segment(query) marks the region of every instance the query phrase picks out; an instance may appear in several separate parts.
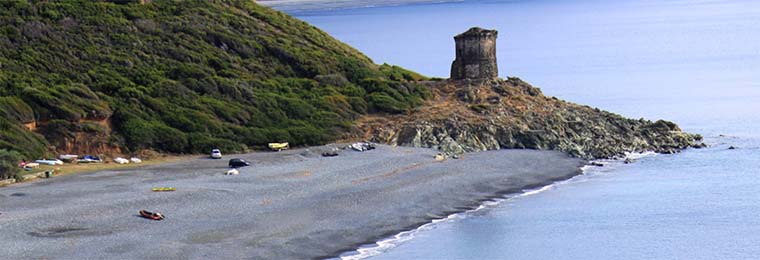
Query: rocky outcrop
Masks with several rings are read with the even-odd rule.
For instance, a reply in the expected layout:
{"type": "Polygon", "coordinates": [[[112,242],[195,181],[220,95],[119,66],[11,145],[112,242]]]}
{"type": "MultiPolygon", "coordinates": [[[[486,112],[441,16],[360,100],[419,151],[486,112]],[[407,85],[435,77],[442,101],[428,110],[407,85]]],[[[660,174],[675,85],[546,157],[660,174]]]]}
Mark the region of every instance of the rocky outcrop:
{"type": "Polygon", "coordinates": [[[612,158],[627,152],[655,151],[662,153],[673,153],[693,145],[702,138],[698,135],[685,133],[674,123],[662,120],[656,121],[627,119],[619,115],[586,106],[582,106],[543,95],[540,90],[516,78],[504,80],[478,81],[451,81],[429,84],[435,95],[432,101],[410,114],[396,117],[368,118],[360,121],[359,125],[365,132],[367,138],[377,142],[403,146],[438,148],[444,152],[456,154],[466,152],[509,148],[551,150],[559,150],[581,158],[612,158]]]}
{"type": "Polygon", "coordinates": [[[96,118],[92,119],[80,119],[76,121],[54,120],[40,123],[38,127],[37,132],[43,135],[48,141],[50,145],[50,150],[58,154],[78,154],[82,155],[87,154],[105,155],[109,156],[122,154],[121,145],[124,142],[116,136],[112,135],[112,126],[110,118],[96,118]]]}
{"type": "Polygon", "coordinates": [[[6,186],[9,185],[16,183],[16,179],[15,178],[11,178],[11,179],[0,180],[0,187],[6,186]]]}

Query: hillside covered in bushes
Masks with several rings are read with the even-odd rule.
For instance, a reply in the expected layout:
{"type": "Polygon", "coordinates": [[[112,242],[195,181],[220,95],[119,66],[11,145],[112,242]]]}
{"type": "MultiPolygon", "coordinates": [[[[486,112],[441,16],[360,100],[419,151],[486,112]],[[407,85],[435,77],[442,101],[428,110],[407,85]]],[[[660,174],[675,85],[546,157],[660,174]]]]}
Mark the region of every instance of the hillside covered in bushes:
{"type": "Polygon", "coordinates": [[[429,91],[413,82],[424,79],[419,75],[394,66],[376,65],[366,56],[308,24],[250,1],[154,1],[148,4],[82,0],[78,1],[0,1],[0,149],[15,151],[28,158],[42,157],[57,152],[90,153],[132,153],[147,148],[170,153],[198,153],[217,147],[229,152],[242,151],[272,142],[287,141],[294,145],[319,144],[332,140],[353,126],[353,121],[367,113],[403,113],[420,104],[430,95],[429,91]]]}

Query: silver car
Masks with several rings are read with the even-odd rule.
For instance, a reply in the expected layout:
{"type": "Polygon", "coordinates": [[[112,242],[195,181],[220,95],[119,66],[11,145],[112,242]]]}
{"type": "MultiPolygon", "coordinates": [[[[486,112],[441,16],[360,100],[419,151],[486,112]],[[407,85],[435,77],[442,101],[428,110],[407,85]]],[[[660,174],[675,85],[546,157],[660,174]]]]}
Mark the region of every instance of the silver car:
{"type": "Polygon", "coordinates": [[[212,149],[210,156],[213,159],[221,159],[222,157],[221,151],[218,149],[212,149]]]}

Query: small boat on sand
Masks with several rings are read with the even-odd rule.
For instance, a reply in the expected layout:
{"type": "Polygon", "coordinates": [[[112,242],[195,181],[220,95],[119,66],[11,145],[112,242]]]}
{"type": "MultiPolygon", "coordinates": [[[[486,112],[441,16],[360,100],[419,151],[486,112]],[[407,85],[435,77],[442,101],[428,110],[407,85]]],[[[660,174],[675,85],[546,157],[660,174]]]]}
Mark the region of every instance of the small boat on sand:
{"type": "Polygon", "coordinates": [[[334,151],[329,151],[331,152],[325,152],[321,154],[324,157],[334,157],[339,155],[338,152],[334,151]]]}
{"type": "Polygon", "coordinates": [[[165,192],[176,191],[176,188],[174,187],[155,187],[151,189],[153,190],[151,191],[156,192],[165,192]]]}
{"type": "Polygon", "coordinates": [[[349,148],[350,148],[357,151],[362,152],[375,149],[376,148],[374,144],[367,142],[358,142],[350,145],[349,148]]]}
{"type": "Polygon", "coordinates": [[[283,142],[285,143],[269,143],[268,145],[269,149],[275,151],[279,151],[287,149],[289,149],[289,143],[287,142],[283,142]]]}
{"type": "Polygon", "coordinates": [[[118,157],[114,159],[114,162],[118,164],[128,164],[130,161],[126,159],[121,157],[118,157]]]}
{"type": "Polygon", "coordinates": [[[164,216],[160,213],[151,212],[146,210],[140,210],[139,213],[142,217],[153,220],[163,220],[164,218],[164,216]]]}

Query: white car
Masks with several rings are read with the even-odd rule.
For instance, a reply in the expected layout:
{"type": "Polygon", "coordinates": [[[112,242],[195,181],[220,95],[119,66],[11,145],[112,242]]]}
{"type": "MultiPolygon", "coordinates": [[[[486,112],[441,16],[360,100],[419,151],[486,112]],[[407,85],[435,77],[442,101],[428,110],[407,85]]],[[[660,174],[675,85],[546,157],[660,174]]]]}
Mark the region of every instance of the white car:
{"type": "Polygon", "coordinates": [[[129,162],[130,161],[126,159],[121,157],[118,157],[114,159],[114,162],[120,164],[128,164],[129,162]]]}
{"type": "Polygon", "coordinates": [[[142,161],[142,160],[136,157],[132,157],[130,160],[131,162],[136,163],[141,163],[142,161]]]}
{"type": "Polygon", "coordinates": [[[213,149],[211,152],[210,157],[213,159],[221,159],[222,157],[222,155],[219,149],[213,149]]]}

